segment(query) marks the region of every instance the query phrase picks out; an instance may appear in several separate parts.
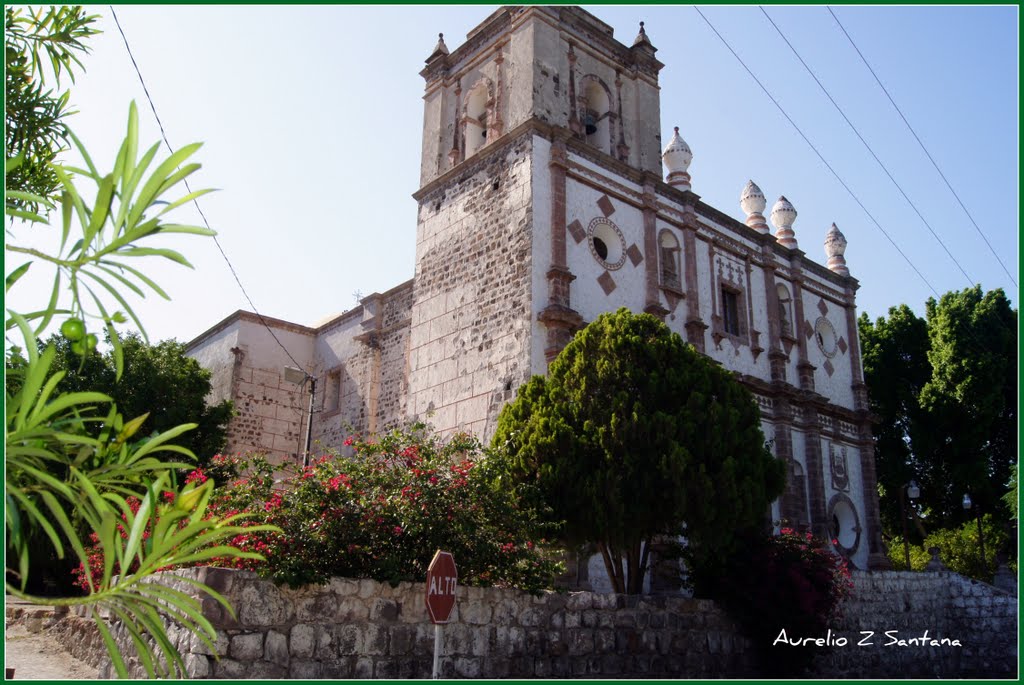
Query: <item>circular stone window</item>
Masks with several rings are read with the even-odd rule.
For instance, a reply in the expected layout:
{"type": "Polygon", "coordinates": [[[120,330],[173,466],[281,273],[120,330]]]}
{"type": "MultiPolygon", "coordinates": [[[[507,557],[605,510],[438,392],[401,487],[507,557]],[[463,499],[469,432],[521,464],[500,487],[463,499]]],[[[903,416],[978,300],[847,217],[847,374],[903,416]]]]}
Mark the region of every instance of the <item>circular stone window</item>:
{"type": "Polygon", "coordinates": [[[837,336],[834,328],[830,321],[825,317],[819,317],[815,324],[814,335],[817,344],[826,357],[831,358],[835,356],[837,351],[837,336]]]}
{"type": "Polygon", "coordinates": [[[856,509],[852,501],[844,495],[838,494],[832,498],[829,508],[829,532],[838,550],[847,557],[854,554],[858,548],[862,531],[856,509]]]}
{"type": "Polygon", "coordinates": [[[624,264],[626,257],[626,249],[625,240],[621,232],[615,224],[605,217],[598,217],[591,221],[587,232],[590,249],[595,259],[605,268],[609,270],[617,270],[624,264]]]}

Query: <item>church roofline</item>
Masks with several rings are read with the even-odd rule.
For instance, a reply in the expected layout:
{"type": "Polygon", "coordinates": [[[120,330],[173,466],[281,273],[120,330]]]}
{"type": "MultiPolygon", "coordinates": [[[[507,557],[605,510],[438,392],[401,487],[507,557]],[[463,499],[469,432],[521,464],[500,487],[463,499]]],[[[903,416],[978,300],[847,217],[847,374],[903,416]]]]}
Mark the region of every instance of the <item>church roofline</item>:
{"type": "MultiPolygon", "coordinates": [[[[317,326],[312,327],[244,310],[237,310],[195,337],[186,344],[186,351],[190,351],[213,336],[237,322],[248,322],[263,325],[304,335],[317,336],[347,320],[363,313],[363,308],[361,304],[317,326]]],[[[372,293],[361,299],[365,300],[372,297],[387,298],[407,288],[413,287],[413,279],[409,279],[382,293],[372,293]]]]}

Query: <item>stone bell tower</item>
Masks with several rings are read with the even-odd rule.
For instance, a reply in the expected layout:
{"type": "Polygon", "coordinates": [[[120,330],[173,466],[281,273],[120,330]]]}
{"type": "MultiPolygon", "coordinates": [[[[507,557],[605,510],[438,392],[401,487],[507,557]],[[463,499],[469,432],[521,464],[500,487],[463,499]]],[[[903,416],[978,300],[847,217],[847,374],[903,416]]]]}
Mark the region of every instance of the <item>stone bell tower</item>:
{"type": "Polygon", "coordinates": [[[545,372],[546,363],[584,322],[568,298],[573,276],[566,265],[566,165],[569,146],[595,167],[661,179],[661,154],[658,73],[662,66],[642,25],[631,47],[616,41],[611,27],[577,7],[502,7],[470,32],[462,45],[451,51],[441,35],[421,74],[426,81],[420,189],[413,195],[419,202],[409,361],[409,411],[442,431],[469,430],[486,437],[493,433],[499,409],[532,374],[545,372]]]}

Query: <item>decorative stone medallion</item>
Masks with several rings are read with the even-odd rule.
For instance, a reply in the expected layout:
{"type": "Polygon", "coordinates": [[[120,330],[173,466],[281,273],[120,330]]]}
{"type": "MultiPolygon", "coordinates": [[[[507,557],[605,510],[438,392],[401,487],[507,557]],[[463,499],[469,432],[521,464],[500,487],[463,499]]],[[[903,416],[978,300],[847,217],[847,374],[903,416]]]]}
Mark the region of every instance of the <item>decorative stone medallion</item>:
{"type": "Polygon", "coordinates": [[[818,346],[825,355],[830,359],[836,355],[838,350],[838,338],[835,330],[832,324],[826,317],[822,316],[817,319],[814,329],[814,337],[818,346]]]}
{"type": "Polygon", "coordinates": [[[587,231],[588,243],[591,252],[595,259],[606,269],[610,271],[617,270],[623,266],[627,257],[627,251],[624,236],[616,224],[606,217],[596,217],[590,223],[587,231]]]}

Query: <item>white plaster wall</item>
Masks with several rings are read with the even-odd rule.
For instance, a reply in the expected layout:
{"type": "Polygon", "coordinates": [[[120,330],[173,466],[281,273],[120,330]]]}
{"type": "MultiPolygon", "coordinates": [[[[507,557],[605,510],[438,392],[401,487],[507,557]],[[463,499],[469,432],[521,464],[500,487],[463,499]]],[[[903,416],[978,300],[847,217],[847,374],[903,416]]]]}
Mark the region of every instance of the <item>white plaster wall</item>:
{"type": "Polygon", "coordinates": [[[193,358],[204,368],[211,372],[211,390],[206,399],[207,404],[216,404],[226,399],[232,399],[231,392],[232,369],[234,364],[234,356],[230,349],[238,345],[239,326],[237,321],[187,350],[187,356],[193,358]]]}
{"type": "MultiPolygon", "coordinates": [[[[572,236],[567,236],[567,261],[569,268],[576,277],[571,286],[571,304],[588,323],[603,313],[626,307],[634,311],[642,311],[645,300],[645,261],[634,265],[627,256],[620,269],[608,271],[616,286],[607,296],[597,280],[607,271],[592,254],[588,238],[576,243],[572,236]]],[[[605,193],[568,178],[566,193],[567,216],[566,224],[578,219],[585,231],[593,218],[605,216],[596,203],[605,193]]],[[[625,241],[624,249],[628,250],[634,243],[643,255],[644,248],[643,217],[640,210],[617,199],[609,197],[616,211],[607,218],[619,228],[625,241]]]]}
{"type": "MultiPolygon", "coordinates": [[[[853,379],[850,344],[847,326],[847,310],[826,299],[828,310],[826,316],[834,328],[837,340],[841,338],[845,343],[845,351],[841,345],[830,360],[823,352],[813,336],[809,339],[805,338],[801,331],[801,338],[806,344],[809,362],[816,367],[814,374],[815,388],[817,392],[830,398],[833,403],[848,408],[854,408],[852,385],[853,379]],[[833,367],[833,372],[830,377],[824,366],[827,359],[833,367]]],[[[813,330],[816,322],[821,315],[819,304],[823,297],[805,288],[802,292],[804,317],[813,330]]]]}
{"type": "Polygon", "coordinates": [[[282,374],[284,367],[299,364],[301,369],[309,373],[312,369],[312,357],[314,336],[310,333],[301,333],[291,330],[274,326],[275,339],[262,323],[244,320],[239,322],[238,344],[246,351],[245,365],[269,370],[282,374]],[[282,346],[288,350],[287,354],[282,346]]]}

